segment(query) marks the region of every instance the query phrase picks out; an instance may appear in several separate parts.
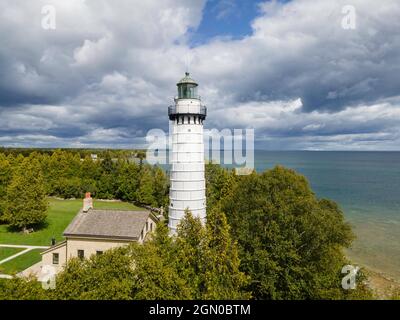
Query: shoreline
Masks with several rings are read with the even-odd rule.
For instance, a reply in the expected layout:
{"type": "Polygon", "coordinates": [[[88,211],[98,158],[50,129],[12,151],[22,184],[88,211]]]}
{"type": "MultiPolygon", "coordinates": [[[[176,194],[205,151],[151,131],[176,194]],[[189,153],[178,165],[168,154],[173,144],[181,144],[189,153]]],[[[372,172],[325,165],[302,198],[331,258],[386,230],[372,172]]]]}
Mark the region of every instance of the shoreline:
{"type": "Polygon", "coordinates": [[[363,263],[360,263],[353,259],[346,253],[346,258],[358,265],[363,269],[367,278],[367,283],[368,287],[372,289],[378,300],[385,300],[390,299],[393,294],[395,290],[400,290],[400,280],[389,275],[383,271],[373,267],[371,267],[363,263]]]}
{"type": "Polygon", "coordinates": [[[377,272],[364,267],[368,279],[367,282],[368,286],[373,290],[378,300],[386,300],[390,299],[396,290],[400,290],[400,283],[394,279],[389,277],[385,274],[381,272],[377,272]]]}

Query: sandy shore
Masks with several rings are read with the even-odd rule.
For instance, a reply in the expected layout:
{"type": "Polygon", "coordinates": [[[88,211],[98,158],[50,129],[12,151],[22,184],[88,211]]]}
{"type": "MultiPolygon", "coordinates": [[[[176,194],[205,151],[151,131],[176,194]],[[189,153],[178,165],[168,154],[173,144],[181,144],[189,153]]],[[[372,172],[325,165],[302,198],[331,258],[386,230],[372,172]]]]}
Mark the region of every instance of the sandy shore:
{"type": "Polygon", "coordinates": [[[387,300],[385,299],[390,299],[393,294],[396,290],[400,290],[400,282],[388,276],[381,272],[378,272],[367,268],[363,268],[368,278],[368,284],[375,293],[378,299],[387,300]]]}
{"type": "Polygon", "coordinates": [[[400,288],[400,279],[394,275],[390,275],[382,270],[372,266],[366,263],[365,258],[361,259],[358,257],[354,256],[351,252],[347,251],[345,256],[355,265],[361,267],[363,271],[366,275],[368,279],[367,283],[369,287],[373,290],[377,298],[383,300],[390,299],[395,291],[399,292],[400,288]],[[359,261],[363,259],[364,261],[359,261]]]}

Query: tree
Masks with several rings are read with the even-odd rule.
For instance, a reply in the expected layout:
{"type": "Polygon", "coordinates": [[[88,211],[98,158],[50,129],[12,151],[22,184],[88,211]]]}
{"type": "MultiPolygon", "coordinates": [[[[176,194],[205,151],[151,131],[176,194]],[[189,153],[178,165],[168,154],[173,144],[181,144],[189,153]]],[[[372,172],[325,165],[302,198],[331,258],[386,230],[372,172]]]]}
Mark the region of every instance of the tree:
{"type": "Polygon", "coordinates": [[[127,248],[118,248],[116,249],[107,251],[102,255],[97,256],[93,255],[88,259],[81,260],[77,258],[69,260],[65,269],[56,277],[56,289],[49,292],[51,299],[84,300],[98,299],[111,300],[124,300],[131,299],[132,289],[135,282],[133,262],[130,256],[126,254],[127,248]]]}
{"type": "Polygon", "coordinates": [[[117,187],[116,182],[117,182],[115,178],[117,171],[117,165],[113,161],[111,157],[111,153],[106,151],[104,158],[100,163],[100,168],[101,174],[98,179],[97,188],[97,197],[104,199],[114,199],[116,196],[117,187]]]}
{"type": "Polygon", "coordinates": [[[218,210],[214,210],[209,216],[207,223],[207,228],[203,226],[198,218],[192,216],[190,212],[186,211],[185,216],[178,227],[177,234],[175,241],[175,253],[178,272],[191,287],[192,295],[194,299],[246,299],[251,296],[244,289],[248,279],[243,272],[239,270],[240,263],[236,244],[231,238],[228,225],[224,214],[218,210]]]}
{"type": "Polygon", "coordinates": [[[186,210],[184,219],[182,219],[177,228],[177,235],[175,239],[174,247],[176,267],[180,275],[191,287],[191,296],[195,299],[201,299],[204,293],[205,277],[204,279],[205,265],[206,233],[205,228],[203,227],[199,218],[193,216],[190,211],[186,210]]]}
{"type": "Polygon", "coordinates": [[[100,178],[97,183],[97,192],[96,197],[100,199],[115,199],[116,187],[116,181],[113,175],[109,174],[103,174],[100,178]]]}
{"type": "Polygon", "coordinates": [[[53,190],[58,196],[62,196],[64,199],[77,198],[82,198],[84,193],[86,192],[93,191],[87,189],[83,190],[82,181],[82,179],[76,177],[70,178],[66,178],[60,177],[57,182],[55,182],[53,186],[53,190]]]}
{"type": "MultiPolygon", "coordinates": [[[[226,215],[231,226],[233,238],[237,240],[240,248],[241,270],[252,277],[249,288],[256,299],[321,299],[336,298],[343,299],[349,296],[341,288],[341,268],[348,263],[343,253],[343,248],[348,247],[353,238],[350,226],[344,222],[343,214],[334,202],[326,200],[317,200],[306,179],[293,171],[279,166],[274,169],[260,174],[254,173],[248,176],[240,176],[231,193],[220,201],[221,209],[226,215]]],[[[364,296],[369,296],[366,290],[364,296]]]]}
{"type": "Polygon", "coordinates": [[[146,152],[142,150],[138,150],[140,151],[137,151],[136,156],[136,158],[138,158],[140,162],[140,167],[142,168],[144,158],[145,160],[146,158],[146,152]]]}
{"type": "MultiPolygon", "coordinates": [[[[140,166],[134,162],[129,162],[127,151],[106,150],[98,153],[103,157],[101,161],[95,161],[89,156],[90,150],[69,151],[63,150],[33,152],[29,150],[24,150],[19,153],[14,151],[7,157],[0,153],[0,216],[2,211],[2,194],[5,198],[5,189],[10,181],[11,171],[20,165],[25,159],[23,154],[28,154],[30,159],[36,159],[40,164],[47,195],[61,197],[65,199],[82,197],[87,192],[91,192],[96,198],[113,199],[118,199],[130,201],[137,201],[137,192],[142,175],[142,171],[146,171],[144,175],[144,181],[151,181],[153,205],[160,206],[165,206],[168,201],[168,183],[165,172],[160,168],[147,165],[140,166]],[[86,157],[81,160],[81,155],[86,157]]],[[[148,190],[143,190],[146,195],[148,190]]]]}
{"type": "Polygon", "coordinates": [[[398,288],[394,290],[391,295],[391,300],[400,300],[400,288],[398,288]]]}
{"type": "Polygon", "coordinates": [[[208,163],[206,166],[206,184],[207,208],[213,208],[222,197],[224,188],[230,175],[229,171],[216,164],[208,163]]]}
{"type": "Polygon", "coordinates": [[[6,201],[4,217],[7,222],[13,227],[21,229],[42,223],[45,220],[48,206],[44,184],[40,166],[38,161],[33,156],[24,159],[20,165],[16,168],[11,181],[7,188],[6,197],[6,201]]]}
{"type": "Polygon", "coordinates": [[[142,245],[138,244],[134,244],[129,248],[131,257],[135,265],[135,277],[136,281],[134,289],[132,291],[132,298],[136,300],[174,300],[191,299],[191,293],[190,286],[178,272],[173,261],[166,259],[164,255],[160,255],[160,251],[156,243],[152,241],[148,241],[142,245]]]}
{"type": "Polygon", "coordinates": [[[90,156],[86,156],[81,163],[80,170],[80,177],[84,179],[90,179],[97,180],[99,177],[101,173],[100,166],[98,161],[94,161],[90,156]]]}
{"type": "Polygon", "coordinates": [[[154,174],[153,181],[153,195],[157,204],[158,207],[164,207],[168,206],[169,201],[168,194],[168,180],[166,175],[164,171],[159,167],[154,167],[153,170],[154,174]]]}
{"type": "Polygon", "coordinates": [[[120,199],[127,201],[137,201],[137,196],[136,192],[138,188],[139,182],[139,166],[135,163],[131,163],[125,162],[120,164],[118,168],[117,183],[118,188],[117,189],[116,196],[120,199]]]}
{"type": "Polygon", "coordinates": [[[111,174],[115,172],[116,167],[111,157],[111,155],[108,151],[105,155],[104,159],[101,162],[101,166],[103,174],[111,174]]]}
{"type": "Polygon", "coordinates": [[[139,203],[148,205],[153,206],[157,205],[156,199],[154,197],[154,191],[153,178],[151,173],[149,169],[146,167],[141,170],[141,175],[139,183],[139,185],[137,193],[137,200],[139,203]]]}
{"type": "Polygon", "coordinates": [[[6,201],[6,190],[9,183],[11,179],[12,173],[12,167],[10,162],[9,159],[2,154],[0,154],[0,223],[3,219],[2,218],[4,213],[6,201]]]}
{"type": "Polygon", "coordinates": [[[207,265],[205,275],[205,286],[207,289],[203,297],[207,299],[249,299],[252,295],[244,290],[249,281],[249,277],[240,271],[240,262],[237,244],[231,237],[230,230],[225,214],[221,211],[219,206],[208,212],[207,219],[207,248],[205,260],[207,265]]]}
{"type": "Polygon", "coordinates": [[[11,280],[7,279],[0,279],[0,300],[38,300],[47,299],[47,292],[41,288],[41,283],[34,277],[26,278],[16,277],[11,280]]]}

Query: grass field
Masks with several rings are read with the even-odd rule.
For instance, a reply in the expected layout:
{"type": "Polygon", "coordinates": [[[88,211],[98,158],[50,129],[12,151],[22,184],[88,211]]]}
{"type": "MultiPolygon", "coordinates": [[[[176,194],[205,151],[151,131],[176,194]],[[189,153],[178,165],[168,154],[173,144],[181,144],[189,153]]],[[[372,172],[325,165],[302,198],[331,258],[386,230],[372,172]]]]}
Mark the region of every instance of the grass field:
{"type": "Polygon", "coordinates": [[[23,250],[22,248],[18,248],[0,247],[0,261],[18,253],[19,252],[23,250]]]}
{"type": "Polygon", "coordinates": [[[0,272],[3,273],[8,274],[12,274],[20,272],[26,269],[41,260],[40,252],[44,250],[34,249],[7,262],[0,265],[0,272]]]}
{"type": "MultiPolygon", "coordinates": [[[[29,234],[24,234],[20,232],[11,231],[7,225],[0,225],[0,244],[38,245],[39,246],[49,246],[53,237],[58,241],[63,240],[62,234],[68,225],[82,207],[82,200],[65,200],[49,199],[49,208],[45,226],[38,230],[29,234]]],[[[141,209],[129,203],[119,202],[115,202],[95,201],[93,206],[97,209],[107,209],[130,210],[141,210],[141,209]]]]}

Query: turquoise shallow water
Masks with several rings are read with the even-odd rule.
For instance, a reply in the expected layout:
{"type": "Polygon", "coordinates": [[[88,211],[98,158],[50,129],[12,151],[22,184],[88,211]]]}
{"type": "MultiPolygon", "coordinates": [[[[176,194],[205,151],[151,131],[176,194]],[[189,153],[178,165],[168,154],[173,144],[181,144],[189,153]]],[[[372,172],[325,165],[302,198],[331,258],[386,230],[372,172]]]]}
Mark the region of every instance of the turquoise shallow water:
{"type": "Polygon", "coordinates": [[[346,219],[350,222],[357,237],[347,254],[354,262],[400,280],[400,152],[332,152],[310,151],[285,151],[279,152],[255,151],[255,169],[260,172],[279,164],[289,167],[306,176],[317,196],[332,199],[339,203],[345,214],[346,219]]]}

